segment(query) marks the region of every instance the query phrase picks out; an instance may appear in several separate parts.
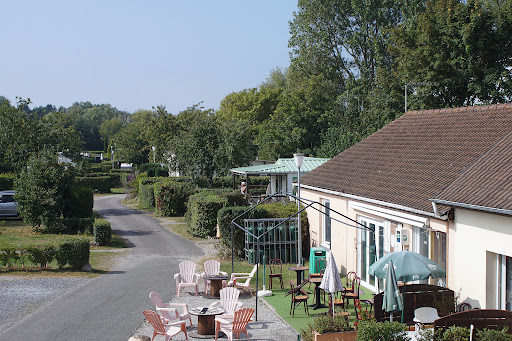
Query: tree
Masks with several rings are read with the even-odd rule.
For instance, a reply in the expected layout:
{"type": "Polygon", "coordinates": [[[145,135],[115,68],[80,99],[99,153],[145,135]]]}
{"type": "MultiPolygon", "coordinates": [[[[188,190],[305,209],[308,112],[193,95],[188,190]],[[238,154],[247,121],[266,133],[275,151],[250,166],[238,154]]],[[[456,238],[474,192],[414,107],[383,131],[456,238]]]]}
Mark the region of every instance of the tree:
{"type": "Polygon", "coordinates": [[[210,110],[201,110],[197,104],[179,113],[176,118],[177,122],[177,134],[171,139],[169,147],[171,154],[175,155],[172,168],[179,170],[180,174],[191,176],[205,176],[211,179],[214,175],[216,170],[216,165],[215,161],[219,146],[219,130],[214,112],[210,110]]]}
{"type": "Polygon", "coordinates": [[[152,123],[156,116],[155,112],[148,110],[139,110],[130,116],[130,122],[121,129],[115,136],[114,140],[116,144],[116,152],[119,158],[126,162],[138,164],[147,163],[151,146],[147,138],[147,134],[146,132],[152,128],[151,122],[152,123]]]}
{"type": "Polygon", "coordinates": [[[498,103],[510,100],[512,92],[512,76],[510,70],[512,59],[511,37],[512,33],[512,2],[499,0],[469,0],[465,2],[454,0],[445,1],[439,0],[429,0],[424,13],[403,23],[392,31],[392,40],[391,51],[394,57],[396,78],[404,82],[424,82],[437,83],[437,86],[427,87],[416,96],[408,97],[409,107],[418,109],[460,106],[478,103],[498,103]]]}
{"type": "Polygon", "coordinates": [[[19,99],[16,107],[12,106],[5,102],[0,106],[0,158],[13,165],[15,169],[20,170],[26,163],[29,157],[33,153],[37,153],[45,149],[52,150],[54,153],[61,152],[75,159],[79,153],[81,144],[80,140],[75,131],[70,125],[66,124],[65,116],[59,113],[55,113],[50,116],[40,119],[36,116],[23,110],[30,104],[30,100],[25,100],[19,99]]]}
{"type": "Polygon", "coordinates": [[[74,168],[67,165],[57,163],[57,157],[54,151],[49,149],[44,149],[37,154],[33,153],[29,158],[27,164],[18,175],[15,180],[16,199],[18,203],[18,210],[24,221],[32,226],[37,230],[41,227],[47,232],[54,232],[59,230],[62,225],[61,217],[66,206],[67,199],[74,183],[74,168]]]}

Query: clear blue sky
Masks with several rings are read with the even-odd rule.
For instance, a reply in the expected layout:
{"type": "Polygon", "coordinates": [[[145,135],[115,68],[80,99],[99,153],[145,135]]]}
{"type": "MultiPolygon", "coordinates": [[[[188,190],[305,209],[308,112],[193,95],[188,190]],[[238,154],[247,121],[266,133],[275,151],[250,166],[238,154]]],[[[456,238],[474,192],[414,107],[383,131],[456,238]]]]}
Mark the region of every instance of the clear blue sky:
{"type": "Polygon", "coordinates": [[[164,104],[173,115],[202,100],[205,108],[218,109],[221,100],[230,93],[257,86],[267,78],[272,69],[289,67],[289,23],[297,6],[297,0],[179,0],[137,1],[89,0],[85,1],[53,0],[14,0],[2,2],[0,29],[2,33],[0,60],[0,94],[14,102],[16,96],[33,99],[31,107],[49,104],[68,107],[75,101],[89,101],[95,104],[109,103],[119,109],[131,112],[164,104]]]}

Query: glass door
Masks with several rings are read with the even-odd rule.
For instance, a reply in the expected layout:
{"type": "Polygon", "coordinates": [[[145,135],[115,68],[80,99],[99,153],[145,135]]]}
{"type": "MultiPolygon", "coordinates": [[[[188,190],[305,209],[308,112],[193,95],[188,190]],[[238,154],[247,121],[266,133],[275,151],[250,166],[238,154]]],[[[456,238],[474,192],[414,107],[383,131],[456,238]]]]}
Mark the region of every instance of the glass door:
{"type": "Polygon", "coordinates": [[[369,267],[377,260],[384,255],[385,233],[384,223],[365,218],[360,218],[359,222],[370,229],[366,230],[359,230],[358,241],[359,246],[358,249],[358,274],[361,278],[362,283],[367,287],[373,290],[377,290],[376,277],[369,275],[369,267]]]}

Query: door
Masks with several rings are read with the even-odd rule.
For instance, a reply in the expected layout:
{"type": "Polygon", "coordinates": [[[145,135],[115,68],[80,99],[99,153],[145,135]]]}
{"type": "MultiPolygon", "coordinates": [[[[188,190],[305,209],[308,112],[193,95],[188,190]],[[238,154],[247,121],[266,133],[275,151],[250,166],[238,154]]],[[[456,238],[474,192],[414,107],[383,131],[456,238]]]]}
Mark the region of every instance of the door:
{"type": "Polygon", "coordinates": [[[366,218],[359,218],[359,222],[370,229],[364,230],[360,229],[358,235],[358,270],[357,272],[361,279],[362,284],[372,290],[377,290],[378,286],[375,276],[369,275],[369,268],[373,263],[384,255],[385,241],[385,223],[366,218]]]}

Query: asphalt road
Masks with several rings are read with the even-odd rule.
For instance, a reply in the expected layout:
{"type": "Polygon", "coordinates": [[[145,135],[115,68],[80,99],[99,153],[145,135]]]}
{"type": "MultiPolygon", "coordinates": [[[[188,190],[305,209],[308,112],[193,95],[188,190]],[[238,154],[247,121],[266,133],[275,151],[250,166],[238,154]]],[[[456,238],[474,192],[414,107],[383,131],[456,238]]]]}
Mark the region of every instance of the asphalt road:
{"type": "Polygon", "coordinates": [[[202,251],[194,244],[162,228],[157,221],[146,215],[121,204],[121,200],[124,196],[116,195],[101,197],[95,200],[94,209],[110,220],[113,230],[131,243],[133,248],[132,252],[115,266],[110,273],[98,277],[84,285],[63,295],[38,309],[0,335],[0,340],[24,341],[29,340],[47,341],[92,340],[119,340],[126,341],[145,320],[141,312],[145,309],[155,309],[148,296],[150,291],[158,291],[167,302],[175,293],[175,282],[173,275],[178,272],[179,261],[202,255],[202,251]]]}

